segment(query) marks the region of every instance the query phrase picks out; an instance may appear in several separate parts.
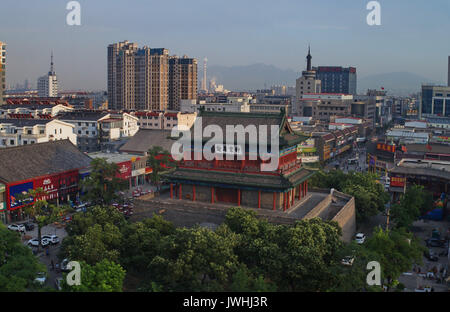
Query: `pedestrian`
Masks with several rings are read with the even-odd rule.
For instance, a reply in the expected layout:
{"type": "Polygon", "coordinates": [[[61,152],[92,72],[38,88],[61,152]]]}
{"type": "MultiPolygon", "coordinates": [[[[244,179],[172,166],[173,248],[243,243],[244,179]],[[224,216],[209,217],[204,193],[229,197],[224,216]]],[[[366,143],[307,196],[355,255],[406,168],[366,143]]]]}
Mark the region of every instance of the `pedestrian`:
{"type": "Polygon", "coordinates": [[[54,262],[52,258],[51,263],[52,271],[55,269],[54,262]]]}

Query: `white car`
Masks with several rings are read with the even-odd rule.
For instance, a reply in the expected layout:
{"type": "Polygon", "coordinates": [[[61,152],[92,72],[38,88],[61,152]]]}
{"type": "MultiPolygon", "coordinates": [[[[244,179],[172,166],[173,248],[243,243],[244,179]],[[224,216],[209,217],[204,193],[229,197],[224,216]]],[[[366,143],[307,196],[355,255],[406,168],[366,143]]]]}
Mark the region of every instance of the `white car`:
{"type": "MultiPolygon", "coordinates": [[[[36,238],[32,239],[30,239],[27,244],[30,246],[38,247],[39,245],[39,240],[36,238]]],[[[41,246],[44,247],[48,245],[49,245],[49,241],[48,240],[43,238],[42,240],[41,238],[41,246]]]]}
{"type": "Polygon", "coordinates": [[[25,226],[20,224],[10,224],[12,225],[8,225],[8,229],[11,230],[21,232],[25,232],[25,226]]]}
{"type": "Polygon", "coordinates": [[[357,233],[355,237],[355,241],[359,244],[363,244],[364,243],[366,238],[364,234],[362,233],[357,233]]]}
{"type": "Polygon", "coordinates": [[[56,235],[44,235],[43,234],[42,239],[46,239],[49,243],[54,244],[60,243],[59,242],[59,237],[56,235]]]}
{"type": "Polygon", "coordinates": [[[44,285],[46,281],[47,277],[46,278],[46,273],[42,272],[40,272],[35,279],[35,282],[41,285],[44,285]]]}

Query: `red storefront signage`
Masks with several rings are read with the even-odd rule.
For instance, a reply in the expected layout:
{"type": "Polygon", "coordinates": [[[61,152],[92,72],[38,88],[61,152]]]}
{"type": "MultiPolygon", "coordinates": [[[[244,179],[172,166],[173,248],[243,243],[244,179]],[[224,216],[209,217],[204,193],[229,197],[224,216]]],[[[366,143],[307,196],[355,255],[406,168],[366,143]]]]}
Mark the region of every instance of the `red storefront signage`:
{"type": "Polygon", "coordinates": [[[395,153],[395,145],[391,145],[382,143],[377,143],[377,150],[381,150],[386,151],[393,153],[395,153]]]}
{"type": "Polygon", "coordinates": [[[60,185],[60,175],[54,175],[56,176],[51,176],[35,180],[34,187],[34,189],[41,188],[48,194],[44,196],[43,195],[41,199],[45,200],[49,200],[56,199],[58,196],[58,192],[60,185]]]}
{"type": "Polygon", "coordinates": [[[404,187],[406,180],[405,178],[397,177],[391,177],[390,184],[390,186],[397,187],[404,187]]]}
{"type": "Polygon", "coordinates": [[[117,164],[119,168],[118,170],[117,177],[123,179],[128,180],[131,176],[132,168],[131,161],[125,161],[127,162],[122,162],[117,164]]]}

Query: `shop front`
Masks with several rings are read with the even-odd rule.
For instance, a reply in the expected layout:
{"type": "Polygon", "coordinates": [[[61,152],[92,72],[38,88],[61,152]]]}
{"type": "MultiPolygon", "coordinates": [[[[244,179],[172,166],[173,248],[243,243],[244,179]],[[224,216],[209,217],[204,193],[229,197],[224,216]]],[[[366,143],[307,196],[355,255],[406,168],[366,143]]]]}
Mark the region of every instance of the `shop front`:
{"type": "Polygon", "coordinates": [[[7,222],[6,211],[7,213],[6,206],[6,202],[5,198],[6,190],[5,185],[0,183],[0,223],[6,224],[7,222]]]}

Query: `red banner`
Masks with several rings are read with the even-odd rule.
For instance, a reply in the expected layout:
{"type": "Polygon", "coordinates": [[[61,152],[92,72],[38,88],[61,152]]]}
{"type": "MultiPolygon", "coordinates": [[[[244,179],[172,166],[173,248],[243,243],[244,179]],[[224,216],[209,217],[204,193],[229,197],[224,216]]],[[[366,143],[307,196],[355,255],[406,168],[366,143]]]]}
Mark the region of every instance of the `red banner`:
{"type": "Polygon", "coordinates": [[[391,145],[382,143],[377,143],[377,149],[380,150],[386,151],[388,152],[395,153],[395,145],[391,145]]]}
{"type": "Polygon", "coordinates": [[[123,179],[127,180],[128,179],[131,177],[132,168],[131,161],[124,161],[126,162],[117,163],[118,167],[119,167],[117,177],[123,179]]]}
{"type": "Polygon", "coordinates": [[[397,187],[404,187],[406,180],[405,178],[397,177],[391,177],[390,182],[390,186],[397,187]]]}

